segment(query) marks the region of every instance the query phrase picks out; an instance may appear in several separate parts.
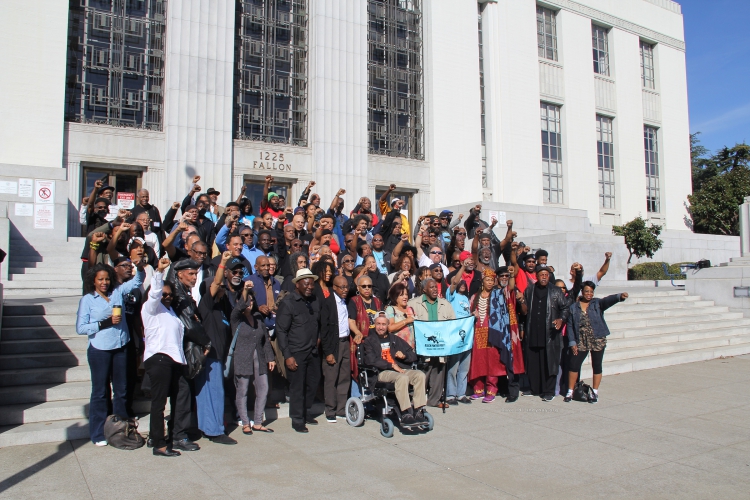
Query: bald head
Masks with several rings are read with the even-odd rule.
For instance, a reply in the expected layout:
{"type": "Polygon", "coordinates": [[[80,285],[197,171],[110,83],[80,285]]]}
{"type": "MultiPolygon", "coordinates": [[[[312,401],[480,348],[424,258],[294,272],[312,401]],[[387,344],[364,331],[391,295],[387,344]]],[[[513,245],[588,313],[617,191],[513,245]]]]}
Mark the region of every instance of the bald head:
{"type": "Polygon", "coordinates": [[[256,271],[261,277],[266,278],[269,276],[269,261],[268,257],[264,256],[259,256],[256,260],[255,267],[256,271]]]}
{"type": "Polygon", "coordinates": [[[348,283],[347,279],[343,276],[340,275],[335,277],[333,281],[333,285],[334,291],[340,298],[345,299],[348,293],[348,283]]]}
{"type": "Polygon", "coordinates": [[[139,205],[143,207],[147,207],[149,203],[150,197],[148,190],[144,189],[140,189],[137,193],[137,197],[139,205]]]}

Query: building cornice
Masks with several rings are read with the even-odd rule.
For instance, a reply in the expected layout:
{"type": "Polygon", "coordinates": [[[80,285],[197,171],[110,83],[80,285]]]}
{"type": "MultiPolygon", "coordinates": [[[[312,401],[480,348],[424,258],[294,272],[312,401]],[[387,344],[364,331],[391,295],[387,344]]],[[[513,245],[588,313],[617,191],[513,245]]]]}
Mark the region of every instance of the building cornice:
{"type": "MultiPolygon", "coordinates": [[[[663,44],[684,52],[686,49],[686,45],[684,41],[665,35],[626,20],[617,17],[571,0],[543,0],[543,3],[558,7],[590,18],[595,21],[632,33],[646,39],[663,44]]],[[[665,2],[656,0],[646,0],[650,3],[664,7],[665,2]]]]}

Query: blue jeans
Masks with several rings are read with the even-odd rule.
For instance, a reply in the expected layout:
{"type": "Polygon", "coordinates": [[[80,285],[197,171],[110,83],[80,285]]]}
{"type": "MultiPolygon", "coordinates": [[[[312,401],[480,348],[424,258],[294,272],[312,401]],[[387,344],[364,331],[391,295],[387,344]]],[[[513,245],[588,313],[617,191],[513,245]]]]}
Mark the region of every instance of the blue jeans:
{"type": "Polygon", "coordinates": [[[224,398],[223,375],[223,362],[213,358],[206,358],[204,368],[195,378],[196,403],[199,429],[208,436],[216,436],[224,434],[224,398]]]}
{"type": "Polygon", "coordinates": [[[127,418],[126,402],[127,384],[127,345],[117,349],[109,350],[100,350],[88,345],[87,356],[91,374],[91,382],[92,386],[89,409],[89,417],[90,437],[93,443],[105,440],[104,433],[104,424],[108,414],[110,391],[110,379],[112,388],[112,405],[114,414],[127,418]]]}
{"type": "Polygon", "coordinates": [[[350,390],[351,397],[357,397],[357,398],[361,397],[361,394],[358,382],[357,380],[353,378],[351,383],[350,390]]]}
{"type": "Polygon", "coordinates": [[[471,349],[460,354],[448,356],[448,368],[446,392],[446,399],[453,398],[459,398],[466,395],[467,385],[467,379],[470,365],[471,355],[471,349]]]}

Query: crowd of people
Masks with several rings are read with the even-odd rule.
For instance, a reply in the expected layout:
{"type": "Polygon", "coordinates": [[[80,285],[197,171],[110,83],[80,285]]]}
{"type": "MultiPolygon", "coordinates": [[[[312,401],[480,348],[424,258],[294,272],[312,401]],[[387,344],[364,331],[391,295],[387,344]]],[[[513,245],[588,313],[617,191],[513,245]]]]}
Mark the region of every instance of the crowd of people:
{"type": "Polygon", "coordinates": [[[594,299],[594,290],[609,268],[610,252],[598,272],[587,276],[579,263],[573,263],[565,279],[556,276],[545,249],[533,249],[518,240],[510,219],[496,236],[497,220],[483,221],[480,204],[456,218],[450,210],[419,216],[412,229],[393,185],[375,203],[362,196],[350,212],[345,210],[344,189],[339,190],[327,208],[312,190],[316,183],[311,181],[294,207],[271,189],[274,177],[266,176],[261,205],[255,208],[242,189],[237,199],[221,206],[217,189],[202,190],[198,175],[182,202],[174,202],[164,215],[150,201],[148,190],[139,190],[133,210],[117,209],[112,200],[114,189],[98,181],[81,206],[80,216],[87,235],[81,259],[84,288],[78,311],[77,332],[89,338],[88,357],[91,374],[90,436],[95,445],[105,446],[104,423],[109,413],[134,418],[133,395],[144,393],[151,397],[149,443],[155,455],[168,456],[201,449],[196,440],[202,436],[217,444],[236,444],[224,425],[235,421],[243,434],[270,433],[263,412],[288,401],[292,428],[301,434],[319,422],[310,411],[317,397],[325,404],[324,421],[334,424],[346,418],[346,399],[360,396],[358,349],[363,365],[379,370],[378,380],[394,383],[403,426],[424,424],[424,406],[444,409],[473,402],[492,403],[499,397],[512,404],[522,393],[550,402],[558,393],[569,403],[582,365],[590,351],[593,368],[593,403],[597,401],[608,329],[602,312],[628,297],[625,293],[594,299]],[[474,315],[474,340],[471,350],[447,358],[416,355],[414,322],[450,320],[474,315]],[[168,399],[171,407],[166,433],[164,413],[168,399]]]}

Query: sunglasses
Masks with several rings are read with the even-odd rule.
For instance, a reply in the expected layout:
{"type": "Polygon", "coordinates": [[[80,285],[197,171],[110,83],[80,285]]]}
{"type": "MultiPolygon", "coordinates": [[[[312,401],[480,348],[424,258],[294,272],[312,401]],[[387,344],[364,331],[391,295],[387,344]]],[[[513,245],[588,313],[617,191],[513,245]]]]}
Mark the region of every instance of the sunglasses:
{"type": "Polygon", "coordinates": [[[164,293],[163,291],[162,295],[162,299],[163,298],[173,297],[175,295],[172,293],[164,293]]]}
{"type": "Polygon", "coordinates": [[[444,253],[437,251],[433,251],[431,252],[430,253],[430,254],[435,255],[441,255],[444,253]]]}
{"type": "Polygon", "coordinates": [[[244,269],[240,268],[241,269],[230,270],[229,272],[234,275],[238,275],[243,273],[244,269]]]}
{"type": "Polygon", "coordinates": [[[243,233],[239,235],[243,238],[246,238],[251,237],[251,233],[243,233]]]}
{"type": "Polygon", "coordinates": [[[192,252],[197,255],[200,256],[206,257],[207,256],[207,252],[201,252],[195,251],[193,250],[192,252]]]}
{"type": "Polygon", "coordinates": [[[343,261],[342,259],[342,264],[345,264],[352,263],[355,261],[352,259],[344,259],[343,261]]]}
{"type": "Polygon", "coordinates": [[[374,286],[370,285],[359,285],[360,288],[366,289],[370,289],[374,286]]]}
{"type": "Polygon", "coordinates": [[[460,232],[456,233],[456,235],[466,236],[468,234],[465,232],[460,232]]]}
{"type": "Polygon", "coordinates": [[[510,276],[509,274],[502,274],[498,276],[498,278],[503,279],[503,278],[507,279],[511,277],[510,276]]]}

